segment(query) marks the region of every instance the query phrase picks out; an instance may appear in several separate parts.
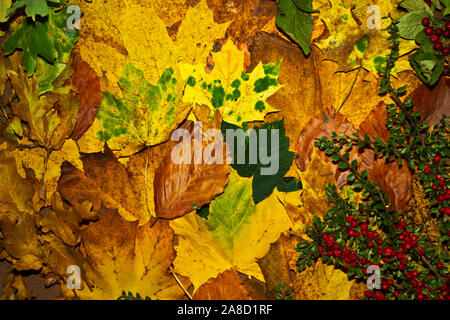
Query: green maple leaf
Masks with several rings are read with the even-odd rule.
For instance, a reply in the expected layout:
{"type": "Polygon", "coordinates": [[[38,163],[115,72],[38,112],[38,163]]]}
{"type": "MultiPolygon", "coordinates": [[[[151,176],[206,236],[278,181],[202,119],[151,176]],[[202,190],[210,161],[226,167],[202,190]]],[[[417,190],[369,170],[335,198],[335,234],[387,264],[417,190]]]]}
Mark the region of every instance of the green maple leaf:
{"type": "Polygon", "coordinates": [[[102,127],[96,134],[99,139],[107,141],[112,150],[122,150],[124,154],[130,155],[144,147],[158,144],[169,139],[171,133],[187,115],[190,105],[182,103],[181,100],[185,84],[177,75],[174,68],[167,68],[161,76],[156,85],[150,84],[145,78],[142,71],[128,63],[124,69],[123,74],[118,83],[123,93],[123,98],[118,98],[109,92],[104,92],[102,102],[97,115],[102,127]]]}
{"type": "Polygon", "coordinates": [[[76,29],[70,30],[66,28],[66,22],[69,16],[66,10],[64,9],[56,13],[50,10],[47,17],[34,22],[29,18],[24,19],[21,27],[12,34],[3,44],[3,48],[5,55],[9,55],[18,49],[23,49],[23,65],[26,72],[31,76],[36,70],[38,56],[42,57],[48,64],[62,63],[66,62],[77,39],[79,31],[76,29]]]}
{"type": "MultiPolygon", "coordinates": [[[[238,155],[238,148],[245,148],[245,163],[239,164],[237,160],[232,164],[233,169],[237,170],[239,175],[245,177],[253,177],[252,186],[253,189],[252,194],[255,205],[270,196],[276,186],[279,185],[283,190],[293,189],[292,186],[284,188],[283,179],[284,175],[288,172],[294,157],[294,153],[289,151],[289,138],[285,135],[284,118],[283,120],[275,121],[271,123],[266,123],[259,127],[255,127],[250,130],[255,130],[258,142],[256,152],[258,155],[256,163],[252,164],[250,160],[252,151],[250,145],[250,132],[246,123],[243,124],[243,129],[245,133],[245,146],[238,145],[238,141],[235,137],[234,150],[231,150],[231,155],[233,159],[237,159],[238,155]],[[279,164],[278,169],[275,174],[269,175],[265,175],[261,174],[261,169],[270,167],[271,164],[263,164],[259,156],[261,152],[267,154],[271,157],[271,138],[272,130],[278,130],[279,138],[278,154],[279,164]],[[267,145],[261,144],[260,133],[260,129],[267,129],[267,145]]],[[[222,121],[222,131],[226,139],[226,129],[240,130],[239,127],[222,121]]]]}

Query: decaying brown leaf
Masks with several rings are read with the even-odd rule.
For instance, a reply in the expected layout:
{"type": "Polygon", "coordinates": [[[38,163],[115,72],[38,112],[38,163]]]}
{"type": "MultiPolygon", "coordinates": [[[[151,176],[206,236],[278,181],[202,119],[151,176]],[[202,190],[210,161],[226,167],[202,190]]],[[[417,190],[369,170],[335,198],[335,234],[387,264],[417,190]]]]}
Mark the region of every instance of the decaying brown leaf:
{"type": "Polygon", "coordinates": [[[430,88],[424,84],[421,85],[411,93],[410,97],[414,103],[414,109],[421,112],[422,116],[422,121],[427,121],[431,126],[439,122],[443,114],[450,115],[450,77],[442,77],[438,83],[431,88],[430,88]]]}
{"type": "Polygon", "coordinates": [[[179,217],[201,207],[206,204],[211,202],[212,199],[223,192],[228,182],[228,175],[230,171],[230,167],[227,163],[227,149],[222,140],[204,141],[196,139],[181,141],[178,147],[181,149],[175,149],[165,157],[161,163],[160,167],[156,170],[154,183],[155,197],[155,209],[157,218],[164,218],[171,219],[179,217]],[[214,162],[206,163],[205,155],[211,156],[214,162]],[[203,155],[203,160],[198,158],[198,154],[203,155]],[[178,164],[174,161],[184,161],[178,164]]]}
{"type": "Polygon", "coordinates": [[[235,270],[229,269],[217,275],[217,277],[209,279],[208,281],[198,288],[193,297],[193,300],[248,300],[248,294],[246,288],[242,285],[241,280],[235,270]]]}
{"type": "Polygon", "coordinates": [[[78,55],[76,59],[75,71],[72,75],[66,82],[67,85],[74,85],[77,89],[77,97],[80,101],[80,107],[76,118],[77,122],[74,130],[72,136],[75,140],[79,139],[87,130],[92,124],[95,118],[102,99],[102,94],[100,88],[100,80],[94,70],[78,55]]]}

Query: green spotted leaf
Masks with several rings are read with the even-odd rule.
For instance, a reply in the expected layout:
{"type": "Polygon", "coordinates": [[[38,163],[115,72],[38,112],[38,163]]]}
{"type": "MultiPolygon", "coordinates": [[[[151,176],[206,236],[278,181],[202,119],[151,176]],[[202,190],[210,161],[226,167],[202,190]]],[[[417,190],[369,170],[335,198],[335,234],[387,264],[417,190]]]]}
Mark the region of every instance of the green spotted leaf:
{"type": "Polygon", "coordinates": [[[276,63],[258,64],[251,73],[246,73],[244,67],[244,51],[238,50],[232,41],[228,40],[218,53],[213,53],[214,68],[210,73],[206,73],[203,65],[194,66],[187,64],[182,64],[180,68],[183,79],[185,79],[187,84],[183,100],[187,102],[207,105],[214,114],[215,108],[220,110],[223,120],[229,123],[239,126],[244,122],[257,121],[262,121],[268,113],[277,111],[266,102],[267,98],[272,95],[281,87],[278,81],[278,77],[281,61],[276,63]]]}
{"type": "Polygon", "coordinates": [[[242,128],[222,121],[222,130],[225,140],[230,148],[232,160],[232,168],[236,170],[241,177],[253,177],[252,186],[252,194],[254,203],[257,204],[271,195],[276,186],[283,188],[283,177],[288,172],[294,157],[294,153],[289,151],[289,138],[285,135],[284,119],[270,123],[267,123],[249,130],[245,122],[242,128]],[[243,138],[239,139],[239,131],[241,131],[243,138]],[[275,147],[278,142],[278,148],[275,147]],[[272,145],[274,151],[272,154],[272,145]],[[267,160],[262,159],[267,157],[267,160]]]}
{"type": "Polygon", "coordinates": [[[146,146],[156,145],[169,139],[171,133],[186,116],[190,110],[189,105],[181,102],[184,84],[180,79],[174,68],[169,68],[164,71],[156,85],[150,84],[145,78],[142,71],[129,63],[125,66],[122,76],[118,82],[123,94],[123,98],[119,98],[108,92],[104,92],[102,102],[98,111],[97,118],[103,127],[96,133],[98,138],[108,142],[109,147],[113,150],[121,150],[123,155],[130,155],[140,150],[146,146]]]}

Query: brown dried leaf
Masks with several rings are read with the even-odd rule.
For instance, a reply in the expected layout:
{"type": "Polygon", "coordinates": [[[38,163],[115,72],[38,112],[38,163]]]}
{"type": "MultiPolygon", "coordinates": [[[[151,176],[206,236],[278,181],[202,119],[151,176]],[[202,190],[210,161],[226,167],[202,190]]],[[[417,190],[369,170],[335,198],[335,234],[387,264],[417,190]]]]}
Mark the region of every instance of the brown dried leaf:
{"type": "Polygon", "coordinates": [[[262,0],[208,0],[208,5],[214,13],[214,19],[216,23],[224,23],[229,21],[233,21],[229,26],[227,30],[228,35],[237,42],[241,44],[249,44],[256,33],[262,29],[275,15],[275,11],[276,3],[272,1],[262,0]]]}
{"type": "Polygon", "coordinates": [[[248,293],[246,289],[242,284],[241,280],[235,270],[230,269],[218,274],[217,277],[209,279],[208,281],[198,288],[193,297],[193,300],[248,300],[248,293]]]}
{"type": "Polygon", "coordinates": [[[450,115],[450,77],[442,77],[438,83],[430,89],[426,84],[422,84],[411,93],[410,97],[414,103],[414,110],[422,112],[422,121],[427,121],[431,126],[439,122],[443,114],[450,115]]]}
{"type": "Polygon", "coordinates": [[[203,143],[197,139],[180,141],[178,152],[186,150],[187,158],[183,160],[190,160],[190,164],[182,163],[177,165],[174,161],[182,160],[181,152],[177,154],[172,152],[165,157],[160,166],[156,171],[154,183],[155,197],[155,209],[157,218],[173,219],[184,215],[210,202],[213,198],[222,193],[228,182],[228,175],[230,171],[230,167],[227,163],[227,149],[225,144],[220,140],[207,142],[203,138],[203,143]],[[214,163],[208,164],[204,158],[200,164],[195,154],[199,154],[206,155],[210,155],[221,163],[214,163]]]}
{"type": "Polygon", "coordinates": [[[80,101],[80,107],[77,116],[77,122],[74,130],[71,136],[77,141],[88,129],[92,124],[97,114],[97,112],[102,100],[102,93],[100,89],[100,80],[94,70],[78,55],[76,59],[76,64],[75,71],[70,78],[66,81],[66,85],[74,85],[77,89],[77,97],[80,101]]]}

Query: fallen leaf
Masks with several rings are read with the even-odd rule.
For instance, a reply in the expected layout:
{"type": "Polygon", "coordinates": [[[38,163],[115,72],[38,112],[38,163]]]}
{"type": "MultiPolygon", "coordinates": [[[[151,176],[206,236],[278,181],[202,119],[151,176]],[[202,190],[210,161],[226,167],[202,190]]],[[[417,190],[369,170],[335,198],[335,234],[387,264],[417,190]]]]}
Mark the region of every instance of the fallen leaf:
{"type": "Polygon", "coordinates": [[[61,171],[61,176],[59,180],[58,190],[63,198],[73,205],[80,204],[86,201],[92,202],[94,211],[99,210],[102,204],[110,209],[118,209],[119,214],[126,220],[131,221],[139,220],[141,225],[146,223],[149,219],[151,213],[146,210],[147,206],[141,206],[141,200],[138,194],[135,193],[133,188],[134,182],[127,171],[127,168],[121,164],[110,150],[106,148],[104,153],[81,154],[81,159],[83,163],[84,172],[78,169],[67,161],[62,164],[61,171]]]}
{"type": "Polygon", "coordinates": [[[0,300],[30,300],[36,296],[26,287],[21,274],[17,274],[10,271],[3,281],[3,293],[0,300]]]}
{"type": "Polygon", "coordinates": [[[423,84],[422,84],[411,93],[410,97],[414,103],[414,110],[421,112],[421,120],[427,122],[431,125],[439,123],[443,114],[450,115],[450,78],[446,77],[442,77],[440,81],[436,85],[431,88],[423,84]]]}
{"type": "Polygon", "coordinates": [[[281,87],[277,80],[280,62],[264,64],[259,63],[250,74],[245,74],[244,63],[244,51],[239,51],[233,42],[229,39],[218,53],[212,53],[214,67],[210,74],[206,72],[202,65],[183,64],[180,66],[181,74],[187,84],[183,98],[184,102],[203,104],[209,106],[212,111],[219,108],[224,121],[239,126],[244,122],[263,120],[267,113],[278,111],[264,101],[273,94],[281,87]]]}
{"type": "Polygon", "coordinates": [[[102,127],[95,135],[102,140],[107,141],[110,148],[119,152],[123,156],[127,156],[137,152],[147,147],[161,143],[169,139],[171,133],[186,117],[190,110],[190,105],[181,102],[184,86],[178,74],[177,69],[169,68],[164,71],[157,83],[153,85],[146,81],[142,72],[131,64],[127,64],[119,81],[119,85],[123,93],[123,98],[118,98],[109,92],[105,92],[97,115],[102,127]]]}
{"type": "Polygon", "coordinates": [[[176,150],[183,150],[183,155],[174,153],[173,151],[164,158],[160,166],[156,171],[154,181],[156,218],[173,219],[184,215],[209,203],[213,198],[222,193],[228,182],[228,175],[230,171],[230,167],[228,164],[227,149],[222,139],[211,141],[196,139],[194,134],[194,139],[184,140],[179,143],[176,150]],[[197,158],[197,153],[201,153],[203,159],[200,163],[197,158]],[[206,155],[212,157],[212,163],[207,163],[208,159],[204,159],[206,155]],[[188,159],[184,155],[184,149],[187,153],[188,159]],[[175,163],[179,160],[184,161],[181,163],[175,163]]]}
{"type": "Polygon", "coordinates": [[[238,275],[233,269],[229,269],[217,275],[217,277],[209,279],[207,282],[200,286],[193,296],[193,300],[248,300],[248,294],[246,288],[242,285],[241,280],[238,275]]]}
{"type": "Polygon", "coordinates": [[[263,277],[259,268],[255,261],[266,254],[271,242],[275,241],[280,233],[290,228],[292,224],[283,207],[278,200],[276,191],[268,198],[255,206],[251,194],[251,179],[240,177],[233,169],[229,177],[230,181],[223,194],[215,198],[210,205],[210,213],[207,220],[192,212],[178,219],[172,220],[170,224],[178,238],[177,256],[174,262],[175,271],[190,278],[195,291],[209,279],[215,277],[220,273],[231,268],[235,270],[251,276],[263,281],[263,277]]]}
{"type": "Polygon", "coordinates": [[[227,30],[227,35],[237,43],[249,45],[252,39],[258,31],[260,31],[275,15],[275,9],[276,5],[273,1],[259,0],[254,1],[244,0],[234,0],[230,1],[222,0],[208,0],[207,2],[209,7],[213,10],[215,22],[222,23],[232,21],[227,30]]]}
{"type": "MultiPolygon", "coordinates": [[[[148,224],[140,226],[135,222],[126,221],[114,210],[108,209],[102,206],[98,212],[99,220],[91,224],[86,230],[82,231],[82,239],[85,255],[93,269],[94,276],[92,288],[85,287],[81,290],[76,291],[77,296],[83,299],[102,299],[115,300],[120,296],[123,290],[140,293],[143,297],[148,296],[152,299],[183,299],[184,291],[180,288],[173,276],[167,271],[175,255],[172,244],[173,232],[167,221],[159,221],[152,227],[148,224]]],[[[62,292],[67,297],[73,297],[74,293],[63,285],[62,292]]],[[[189,282],[182,278],[182,283],[185,287],[189,287],[189,282]]]]}
{"type": "MultiPolygon", "coordinates": [[[[317,14],[321,20],[323,20],[329,31],[329,36],[315,43],[324,52],[326,59],[332,60],[338,62],[339,66],[338,71],[349,71],[361,66],[375,75],[382,71],[383,65],[385,58],[389,52],[390,43],[389,34],[386,29],[390,23],[390,19],[380,19],[380,25],[377,29],[376,22],[376,17],[373,10],[367,10],[368,6],[367,2],[361,1],[355,2],[335,0],[328,1],[324,0],[313,0],[313,9],[321,11],[317,14]]],[[[375,5],[379,8],[381,16],[388,12],[392,14],[395,19],[400,14],[397,5],[401,0],[392,1],[376,0],[369,5],[375,5]]],[[[399,53],[401,56],[411,51],[417,47],[413,40],[405,40],[401,39],[399,53]]],[[[394,69],[394,73],[410,69],[411,68],[407,60],[404,59],[399,61],[394,69]]]]}
{"type": "Polygon", "coordinates": [[[77,97],[80,101],[80,105],[76,119],[77,119],[76,125],[73,132],[72,136],[76,141],[85,133],[92,124],[97,114],[98,109],[102,100],[102,94],[100,90],[100,81],[94,70],[78,55],[76,59],[76,64],[75,71],[65,84],[75,86],[77,89],[77,97]]]}

